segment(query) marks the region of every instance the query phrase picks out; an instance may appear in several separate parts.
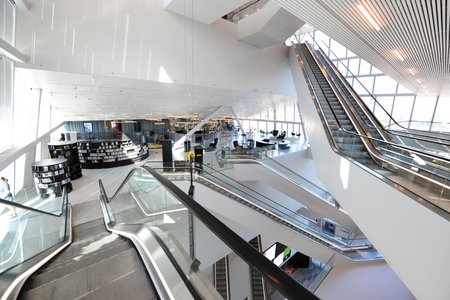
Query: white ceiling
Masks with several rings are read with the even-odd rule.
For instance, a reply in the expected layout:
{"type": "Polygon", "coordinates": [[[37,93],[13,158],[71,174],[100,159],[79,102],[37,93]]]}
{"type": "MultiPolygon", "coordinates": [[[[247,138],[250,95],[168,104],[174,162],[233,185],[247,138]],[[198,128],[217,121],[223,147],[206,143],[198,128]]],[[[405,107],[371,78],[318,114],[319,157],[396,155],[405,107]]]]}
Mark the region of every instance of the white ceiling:
{"type": "Polygon", "coordinates": [[[334,39],[407,87],[422,94],[431,95],[450,95],[450,68],[449,61],[450,53],[449,49],[450,29],[450,2],[445,0],[432,1],[426,0],[387,1],[382,0],[272,0],[304,21],[309,23],[334,39]],[[370,24],[357,7],[360,3],[372,11],[381,24],[381,30],[377,31],[370,24]],[[395,49],[402,55],[403,61],[394,53],[395,49]]]}
{"type": "MultiPolygon", "coordinates": [[[[255,113],[282,104],[292,104],[297,102],[297,98],[290,96],[208,87],[186,85],[95,75],[90,75],[38,70],[26,68],[16,68],[17,82],[26,82],[26,88],[42,88],[42,104],[52,106],[64,120],[126,119],[158,119],[178,115],[194,114],[202,117],[207,116],[220,106],[232,106],[236,114],[240,116],[250,116],[255,113]]],[[[230,115],[228,110],[224,110],[224,115],[230,115]]]]}

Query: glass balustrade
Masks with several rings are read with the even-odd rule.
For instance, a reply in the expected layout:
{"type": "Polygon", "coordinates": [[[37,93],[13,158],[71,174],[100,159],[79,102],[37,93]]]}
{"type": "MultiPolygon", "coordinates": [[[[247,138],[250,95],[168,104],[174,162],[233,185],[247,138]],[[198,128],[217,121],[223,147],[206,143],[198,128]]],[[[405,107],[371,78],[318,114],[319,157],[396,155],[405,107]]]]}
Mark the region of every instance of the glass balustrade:
{"type": "MultiPolygon", "coordinates": [[[[202,177],[214,183],[218,186],[238,196],[239,201],[243,201],[253,209],[262,210],[266,212],[266,214],[280,222],[289,224],[288,226],[298,229],[309,234],[314,238],[331,247],[346,247],[371,248],[370,241],[366,238],[361,236],[359,231],[345,228],[333,222],[337,229],[332,233],[324,226],[325,222],[332,221],[324,217],[312,219],[302,215],[302,209],[310,210],[297,202],[295,208],[285,205],[267,197],[258,192],[207,166],[203,166],[200,173],[202,177]]],[[[166,172],[167,168],[162,168],[162,163],[156,162],[148,162],[145,164],[162,173],[170,179],[177,178],[177,173],[166,172]]],[[[190,172],[189,168],[175,168],[174,171],[178,170],[187,174],[190,172]]],[[[208,185],[208,182],[201,181],[203,184],[208,185]]],[[[188,178],[182,178],[183,181],[188,178]]]]}
{"type": "MultiPolygon", "coordinates": [[[[147,171],[145,167],[133,170],[127,180],[108,203],[112,218],[116,224],[138,224],[147,225],[168,250],[182,270],[184,274],[202,297],[209,299],[221,299],[219,292],[224,287],[216,286],[226,284],[226,282],[218,282],[214,280],[214,264],[226,256],[231,266],[230,276],[244,276],[241,274],[249,274],[251,267],[239,254],[232,250],[228,244],[205,224],[200,217],[190,211],[188,207],[170,190],[147,171]]],[[[325,263],[319,274],[328,272],[332,263],[328,262],[328,268],[325,263]]],[[[239,297],[239,291],[230,290],[230,299],[239,297]]],[[[162,169],[162,163],[160,163],[161,172],[168,169],[162,169]]],[[[318,279],[325,276],[317,274],[318,279]]],[[[273,295],[280,294],[276,290],[273,295]]],[[[152,168],[158,163],[152,163],[152,168]]],[[[177,175],[172,169],[172,174],[177,175]]]]}
{"type": "Polygon", "coordinates": [[[0,274],[4,273],[11,268],[20,264],[40,253],[60,243],[65,240],[69,229],[68,219],[69,209],[67,195],[65,191],[61,197],[45,198],[40,197],[36,192],[34,187],[30,188],[25,188],[19,191],[11,204],[3,202],[0,205],[0,274]],[[15,202],[19,205],[14,206],[15,202]]]}

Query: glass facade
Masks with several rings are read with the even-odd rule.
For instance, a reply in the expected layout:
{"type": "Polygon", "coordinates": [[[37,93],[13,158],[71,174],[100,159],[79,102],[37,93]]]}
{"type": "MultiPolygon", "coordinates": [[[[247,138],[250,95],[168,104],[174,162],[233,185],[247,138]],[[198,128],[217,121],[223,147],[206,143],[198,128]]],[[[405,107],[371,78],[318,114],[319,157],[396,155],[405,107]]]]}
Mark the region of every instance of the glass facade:
{"type": "Polygon", "coordinates": [[[299,110],[297,104],[293,104],[289,105],[280,105],[274,108],[259,112],[256,113],[249,118],[239,118],[244,131],[250,135],[263,132],[270,132],[277,129],[280,133],[286,130],[286,136],[296,135],[300,133],[303,134],[303,125],[301,121],[299,110]]]}

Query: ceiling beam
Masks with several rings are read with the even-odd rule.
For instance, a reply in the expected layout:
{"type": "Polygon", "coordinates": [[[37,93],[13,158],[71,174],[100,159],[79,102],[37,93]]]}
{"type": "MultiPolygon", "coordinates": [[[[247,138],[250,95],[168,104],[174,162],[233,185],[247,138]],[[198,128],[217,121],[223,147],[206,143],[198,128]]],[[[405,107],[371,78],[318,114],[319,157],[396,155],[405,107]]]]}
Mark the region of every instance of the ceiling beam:
{"type": "Polygon", "coordinates": [[[17,62],[20,62],[25,63],[28,61],[28,57],[4,40],[5,39],[0,38],[0,54],[8,58],[17,62]]]}
{"type": "Polygon", "coordinates": [[[27,0],[17,0],[16,3],[17,6],[21,9],[30,10],[31,8],[31,3],[27,0]]]}

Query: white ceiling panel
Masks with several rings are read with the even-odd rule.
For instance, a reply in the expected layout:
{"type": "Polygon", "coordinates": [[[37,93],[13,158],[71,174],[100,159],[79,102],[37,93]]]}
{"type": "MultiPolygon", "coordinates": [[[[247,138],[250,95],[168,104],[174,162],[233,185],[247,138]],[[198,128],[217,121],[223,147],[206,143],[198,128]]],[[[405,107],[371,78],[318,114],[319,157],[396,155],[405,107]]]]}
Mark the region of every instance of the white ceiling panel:
{"type": "Polygon", "coordinates": [[[296,97],[282,95],[257,93],[253,91],[245,91],[208,87],[177,84],[105,76],[68,73],[22,68],[16,68],[16,76],[20,76],[20,81],[25,82],[26,88],[42,88],[42,104],[52,106],[64,120],[126,119],[144,119],[165,118],[170,116],[192,114],[202,117],[207,116],[220,106],[231,106],[239,116],[250,116],[255,113],[282,104],[292,104],[297,102],[296,97]]]}

